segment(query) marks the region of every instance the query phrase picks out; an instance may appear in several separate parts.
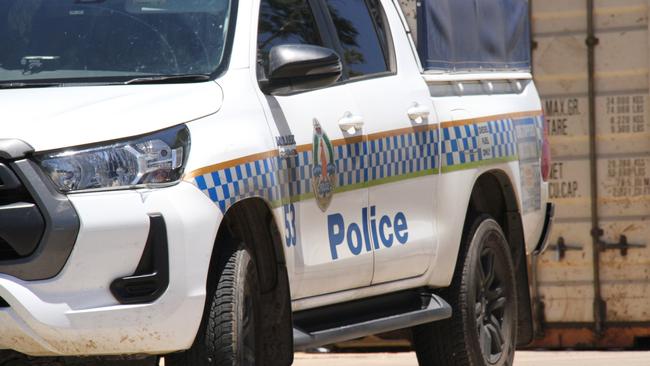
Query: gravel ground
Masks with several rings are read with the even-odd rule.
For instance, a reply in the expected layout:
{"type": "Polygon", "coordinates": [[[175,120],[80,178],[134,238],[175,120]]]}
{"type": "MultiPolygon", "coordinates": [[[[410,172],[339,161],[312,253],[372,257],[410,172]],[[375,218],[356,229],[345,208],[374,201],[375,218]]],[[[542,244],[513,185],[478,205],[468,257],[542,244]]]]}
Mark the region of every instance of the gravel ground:
{"type": "MultiPolygon", "coordinates": [[[[650,365],[650,352],[554,352],[517,352],[515,366],[624,366],[645,366],[650,365]]],[[[293,366],[417,366],[417,361],[414,353],[380,354],[306,354],[298,353],[293,366]]]]}

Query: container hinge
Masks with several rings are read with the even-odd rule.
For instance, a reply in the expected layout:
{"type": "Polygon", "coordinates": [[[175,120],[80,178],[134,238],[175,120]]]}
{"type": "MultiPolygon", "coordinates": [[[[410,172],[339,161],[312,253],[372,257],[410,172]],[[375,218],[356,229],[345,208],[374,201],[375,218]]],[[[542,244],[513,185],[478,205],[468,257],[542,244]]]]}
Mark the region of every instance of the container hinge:
{"type": "Polygon", "coordinates": [[[557,244],[548,246],[550,250],[554,250],[556,253],[556,257],[557,261],[561,261],[565,259],[567,251],[581,251],[584,249],[580,246],[572,245],[567,245],[565,241],[564,237],[559,237],[557,244]]]}
{"type": "Polygon", "coordinates": [[[598,244],[600,244],[599,250],[602,252],[610,250],[619,250],[622,257],[626,257],[628,255],[629,249],[638,248],[645,248],[648,246],[644,244],[633,244],[629,243],[627,238],[625,235],[621,235],[618,243],[612,244],[607,243],[602,241],[598,244]]]}

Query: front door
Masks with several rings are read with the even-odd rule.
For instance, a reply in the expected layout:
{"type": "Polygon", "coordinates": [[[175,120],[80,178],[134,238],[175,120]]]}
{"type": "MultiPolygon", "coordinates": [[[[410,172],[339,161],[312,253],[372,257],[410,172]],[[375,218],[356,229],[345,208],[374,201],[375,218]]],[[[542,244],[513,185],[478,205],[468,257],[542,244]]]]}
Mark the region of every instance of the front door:
{"type": "MultiPolygon", "coordinates": [[[[288,189],[283,207],[286,230],[286,249],[291,279],[292,298],[297,299],[371,285],[373,271],[373,251],[365,227],[368,199],[363,133],[361,129],[341,128],[351,121],[361,120],[361,115],[347,86],[342,83],[331,87],[284,96],[265,96],[272,119],[271,126],[278,138],[278,145],[295,145],[295,157],[291,151],[281,151],[282,164],[286,172],[284,184],[288,189]]],[[[264,59],[272,47],[281,44],[306,44],[330,46],[322,35],[320,22],[314,13],[309,0],[261,0],[258,39],[259,68],[264,72],[264,59]]]]}

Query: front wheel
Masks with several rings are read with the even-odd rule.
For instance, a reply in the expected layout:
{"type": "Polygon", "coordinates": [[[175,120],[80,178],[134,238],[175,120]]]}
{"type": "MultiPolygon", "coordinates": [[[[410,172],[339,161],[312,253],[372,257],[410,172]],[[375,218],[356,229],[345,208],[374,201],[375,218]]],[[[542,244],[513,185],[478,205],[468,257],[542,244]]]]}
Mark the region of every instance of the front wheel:
{"type": "Polygon", "coordinates": [[[471,225],[470,230],[466,231],[457,266],[451,286],[441,292],[441,296],[451,303],[453,310],[452,318],[442,321],[418,326],[413,329],[414,344],[420,366],[508,366],[513,364],[516,341],[517,319],[517,306],[515,272],[508,243],[499,224],[488,216],[481,216],[471,225]]]}
{"type": "Polygon", "coordinates": [[[189,350],[182,353],[169,356],[165,358],[166,366],[207,366],[211,365],[228,366],[252,366],[261,364],[260,350],[260,297],[257,271],[252,257],[245,248],[241,247],[222,254],[215,283],[211,286],[213,292],[208,294],[208,301],[202,324],[193,346],[189,350]]]}

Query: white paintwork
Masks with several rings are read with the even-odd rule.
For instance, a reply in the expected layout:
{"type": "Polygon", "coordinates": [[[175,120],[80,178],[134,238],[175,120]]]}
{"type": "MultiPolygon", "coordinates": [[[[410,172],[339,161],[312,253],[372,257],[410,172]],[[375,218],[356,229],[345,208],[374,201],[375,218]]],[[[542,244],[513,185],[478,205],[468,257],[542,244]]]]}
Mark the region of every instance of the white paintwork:
{"type": "Polygon", "coordinates": [[[0,114],[4,122],[2,134],[3,138],[15,138],[27,141],[37,152],[117,139],[143,134],[188,122],[213,114],[219,110],[223,96],[220,88],[213,81],[204,83],[169,85],[162,87],[154,85],[110,86],[95,86],[10,90],[0,91],[0,114]]]}
{"type": "Polygon", "coordinates": [[[533,78],[532,74],[525,72],[497,72],[487,73],[483,72],[479,73],[465,73],[461,72],[455,73],[446,73],[434,71],[423,73],[423,76],[427,83],[432,84],[444,82],[469,82],[492,81],[529,80],[533,78]]]}
{"type": "MultiPolygon", "coordinates": [[[[186,122],[191,134],[192,146],[186,169],[187,174],[260,153],[273,153],[277,148],[275,137],[291,132],[298,145],[310,144],[313,137],[312,119],[316,117],[332,140],[354,137],[337,125],[347,112],[363,119],[364,126],[351,134],[364,138],[371,134],[413,127],[407,116],[416,103],[430,109],[429,126],[454,120],[540,110],[535,84],[529,82],[520,94],[467,96],[447,95],[430,98],[427,83],[455,81],[459,76],[423,76],[397,9],[391,0],[382,0],[397,52],[397,75],[341,84],[334,87],[282,97],[268,98],[258,88],[256,76],[256,37],[258,0],[239,3],[234,46],[229,70],[214,82],[178,85],[118,86],[1,91],[0,110],[7,121],[2,137],[21,138],[40,151],[121,138],[155,131],[186,122]]],[[[186,349],[192,344],[200,322],[206,295],[205,283],[216,234],[223,217],[221,210],[199,189],[191,176],[177,186],[163,189],[79,194],[69,196],[81,219],[81,230],[71,257],[61,274],[49,281],[25,282],[0,274],[0,296],[9,302],[12,308],[0,311],[0,346],[34,355],[157,354],[186,349]],[[167,293],[152,305],[120,306],[107,289],[116,277],[132,274],[143,250],[148,230],[147,214],[163,213],[169,237],[171,280],[167,293]]],[[[320,211],[313,199],[295,202],[299,247],[284,247],[295,311],[412,288],[448,286],[451,282],[471,190],[476,179],[488,171],[500,170],[510,178],[519,199],[521,195],[520,167],[517,161],[428,176],[335,194],[327,212],[320,211]],[[326,222],[328,214],[341,213],[347,222],[362,222],[361,210],[376,205],[378,215],[394,216],[400,210],[408,217],[410,238],[407,246],[380,249],[353,256],[341,245],[338,262],[331,259],[326,222]]],[[[539,209],[523,217],[527,248],[530,252],[540,237],[543,214],[539,209]]],[[[463,75],[464,81],[526,79],[528,75],[479,75],[463,75]]],[[[268,201],[281,233],[286,233],[285,210],[268,201]]]]}
{"type": "MultiPolygon", "coordinates": [[[[328,237],[327,225],[328,215],[335,213],[342,215],[345,220],[345,225],[362,222],[362,208],[368,206],[368,189],[361,189],[334,195],[328,210],[324,212],[316,205],[313,199],[297,202],[294,205],[296,212],[296,230],[299,244],[295,249],[294,257],[295,271],[292,278],[292,297],[301,298],[367,286],[371,283],[373,272],[373,252],[363,251],[359,256],[354,256],[345,244],[338,246],[337,251],[339,257],[336,261],[332,259],[328,237]],[[351,276],[350,271],[353,267],[355,273],[351,276]]],[[[283,135],[290,133],[294,135],[297,145],[309,144],[313,140],[314,130],[312,122],[315,117],[331,140],[342,139],[351,136],[362,135],[360,130],[351,135],[341,129],[338,124],[345,115],[361,116],[361,112],[356,105],[351,91],[352,83],[276,99],[287,121],[276,120],[277,124],[272,124],[273,135],[283,135]],[[317,106],[323,101],[327,101],[327,108],[307,107],[317,106]]],[[[354,158],[365,159],[362,152],[354,158]]]]}
{"type": "MultiPolygon", "coordinates": [[[[378,216],[388,215],[391,219],[401,212],[406,216],[409,238],[407,244],[399,244],[396,239],[389,249],[381,243],[376,243],[374,274],[372,283],[376,284],[419,276],[426,272],[436,251],[437,245],[436,201],[437,175],[427,176],[374,186],[369,188],[369,206],[376,208],[378,216]]],[[[439,122],[436,117],[434,107],[426,84],[422,79],[418,65],[411,54],[408,36],[404,31],[399,31],[402,24],[397,12],[387,12],[387,19],[392,32],[395,53],[397,74],[393,76],[374,78],[349,84],[355,100],[361,109],[366,122],[363,133],[370,136],[388,131],[415,127],[436,126],[439,122]],[[408,113],[412,109],[421,109],[429,112],[429,116],[420,120],[411,120],[408,113]]],[[[376,158],[368,163],[370,167],[380,165],[376,158]]],[[[426,148],[424,141],[417,141],[418,147],[426,148]]],[[[391,230],[385,228],[385,235],[391,235],[391,230]]],[[[380,237],[379,242],[384,242],[380,237]]]]}
{"type": "Polygon", "coordinates": [[[209,199],[190,184],[182,183],[177,186],[160,190],[148,191],[79,194],[69,196],[81,219],[81,228],[76,245],[66,266],[57,277],[46,281],[26,282],[0,274],[0,294],[12,307],[7,310],[0,310],[0,348],[10,348],[32,355],[83,355],[106,354],[161,353],[187,348],[192,344],[200,321],[205,300],[205,282],[220,213],[209,199]],[[147,214],[162,213],[166,220],[170,254],[170,284],[166,293],[154,304],[129,306],[119,305],[108,289],[111,280],[133,273],[144,247],[149,227],[147,214]]]}

